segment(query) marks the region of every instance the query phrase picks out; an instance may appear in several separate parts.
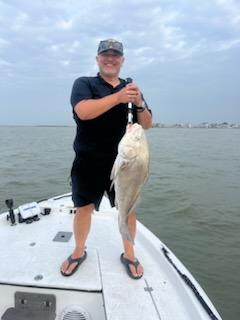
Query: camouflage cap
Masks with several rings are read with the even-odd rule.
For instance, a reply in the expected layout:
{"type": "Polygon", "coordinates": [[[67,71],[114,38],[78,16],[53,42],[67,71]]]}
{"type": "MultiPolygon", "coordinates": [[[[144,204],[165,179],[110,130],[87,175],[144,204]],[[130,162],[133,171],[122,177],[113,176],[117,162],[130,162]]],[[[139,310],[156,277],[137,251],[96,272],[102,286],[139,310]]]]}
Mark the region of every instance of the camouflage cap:
{"type": "Polygon", "coordinates": [[[106,39],[108,40],[104,40],[100,41],[98,48],[98,54],[100,54],[104,52],[109,50],[113,50],[120,54],[121,55],[123,55],[123,47],[122,43],[116,40],[112,39],[106,39]]]}

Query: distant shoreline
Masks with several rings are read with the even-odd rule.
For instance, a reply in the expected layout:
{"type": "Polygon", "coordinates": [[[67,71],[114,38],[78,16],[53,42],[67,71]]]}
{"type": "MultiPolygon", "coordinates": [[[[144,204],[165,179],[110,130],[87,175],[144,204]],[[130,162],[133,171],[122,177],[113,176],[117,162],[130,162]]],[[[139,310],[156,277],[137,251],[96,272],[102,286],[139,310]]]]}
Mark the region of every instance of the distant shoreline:
{"type": "Polygon", "coordinates": [[[16,125],[1,125],[0,123],[0,127],[75,127],[75,125],[32,125],[26,124],[18,125],[20,124],[16,125]]]}
{"type": "Polygon", "coordinates": [[[211,129],[240,129],[240,123],[230,123],[226,122],[220,123],[212,123],[204,122],[199,124],[185,123],[166,124],[162,123],[155,123],[153,124],[153,128],[188,128],[192,129],[192,128],[211,129]]]}
{"type": "MultiPolygon", "coordinates": [[[[153,128],[162,128],[160,129],[169,128],[167,129],[172,128],[177,129],[175,128],[184,129],[192,129],[196,128],[207,129],[240,129],[240,123],[229,123],[225,122],[221,123],[204,123],[206,122],[198,124],[184,123],[179,124],[179,123],[172,124],[158,123],[153,123],[152,129],[153,128]]],[[[0,127],[29,127],[50,128],[63,128],[61,127],[70,128],[74,128],[77,126],[73,124],[71,125],[57,125],[51,124],[47,125],[43,124],[34,125],[26,124],[15,124],[17,125],[12,124],[8,124],[8,125],[4,124],[0,124],[0,127]]]]}

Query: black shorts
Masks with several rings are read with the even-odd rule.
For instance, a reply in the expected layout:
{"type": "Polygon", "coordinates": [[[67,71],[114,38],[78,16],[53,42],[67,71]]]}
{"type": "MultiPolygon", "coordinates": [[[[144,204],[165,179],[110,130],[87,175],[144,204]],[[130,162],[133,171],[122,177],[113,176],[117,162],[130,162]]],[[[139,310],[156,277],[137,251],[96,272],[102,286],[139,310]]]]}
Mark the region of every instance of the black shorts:
{"type": "Polygon", "coordinates": [[[100,203],[105,192],[107,193],[112,208],[115,204],[115,194],[114,187],[110,188],[111,186],[111,182],[110,178],[112,167],[114,163],[115,157],[111,156],[103,157],[105,156],[99,157],[86,156],[84,157],[76,157],[73,163],[71,172],[72,190],[72,199],[75,207],[81,207],[85,206],[89,204],[94,204],[96,210],[98,210],[100,203]]]}

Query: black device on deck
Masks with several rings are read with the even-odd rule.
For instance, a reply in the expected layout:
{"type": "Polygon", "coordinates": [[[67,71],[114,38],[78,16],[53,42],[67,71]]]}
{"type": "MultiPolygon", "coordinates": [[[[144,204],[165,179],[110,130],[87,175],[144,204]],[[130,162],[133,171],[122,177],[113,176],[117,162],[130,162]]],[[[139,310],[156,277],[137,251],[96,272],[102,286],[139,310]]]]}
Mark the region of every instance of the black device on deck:
{"type": "Polygon", "coordinates": [[[6,198],[5,203],[9,210],[9,215],[7,215],[7,220],[9,220],[10,218],[11,224],[11,225],[15,225],[15,217],[13,207],[13,203],[14,205],[13,199],[7,199],[6,198]]]}

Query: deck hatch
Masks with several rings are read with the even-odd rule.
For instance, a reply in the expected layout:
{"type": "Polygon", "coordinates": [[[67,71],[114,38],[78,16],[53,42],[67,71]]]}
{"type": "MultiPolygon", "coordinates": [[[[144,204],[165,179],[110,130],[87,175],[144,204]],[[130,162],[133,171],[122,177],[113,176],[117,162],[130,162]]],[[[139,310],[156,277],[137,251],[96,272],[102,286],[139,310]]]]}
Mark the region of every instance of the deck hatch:
{"type": "Polygon", "coordinates": [[[59,231],[54,238],[53,241],[60,242],[69,242],[70,238],[71,240],[72,232],[69,232],[59,231]]]}
{"type": "Polygon", "coordinates": [[[56,299],[55,295],[49,294],[44,294],[25,292],[15,292],[15,307],[9,308],[5,311],[0,320],[25,320],[23,319],[40,320],[44,319],[47,320],[54,320],[56,317],[56,299]]]}

